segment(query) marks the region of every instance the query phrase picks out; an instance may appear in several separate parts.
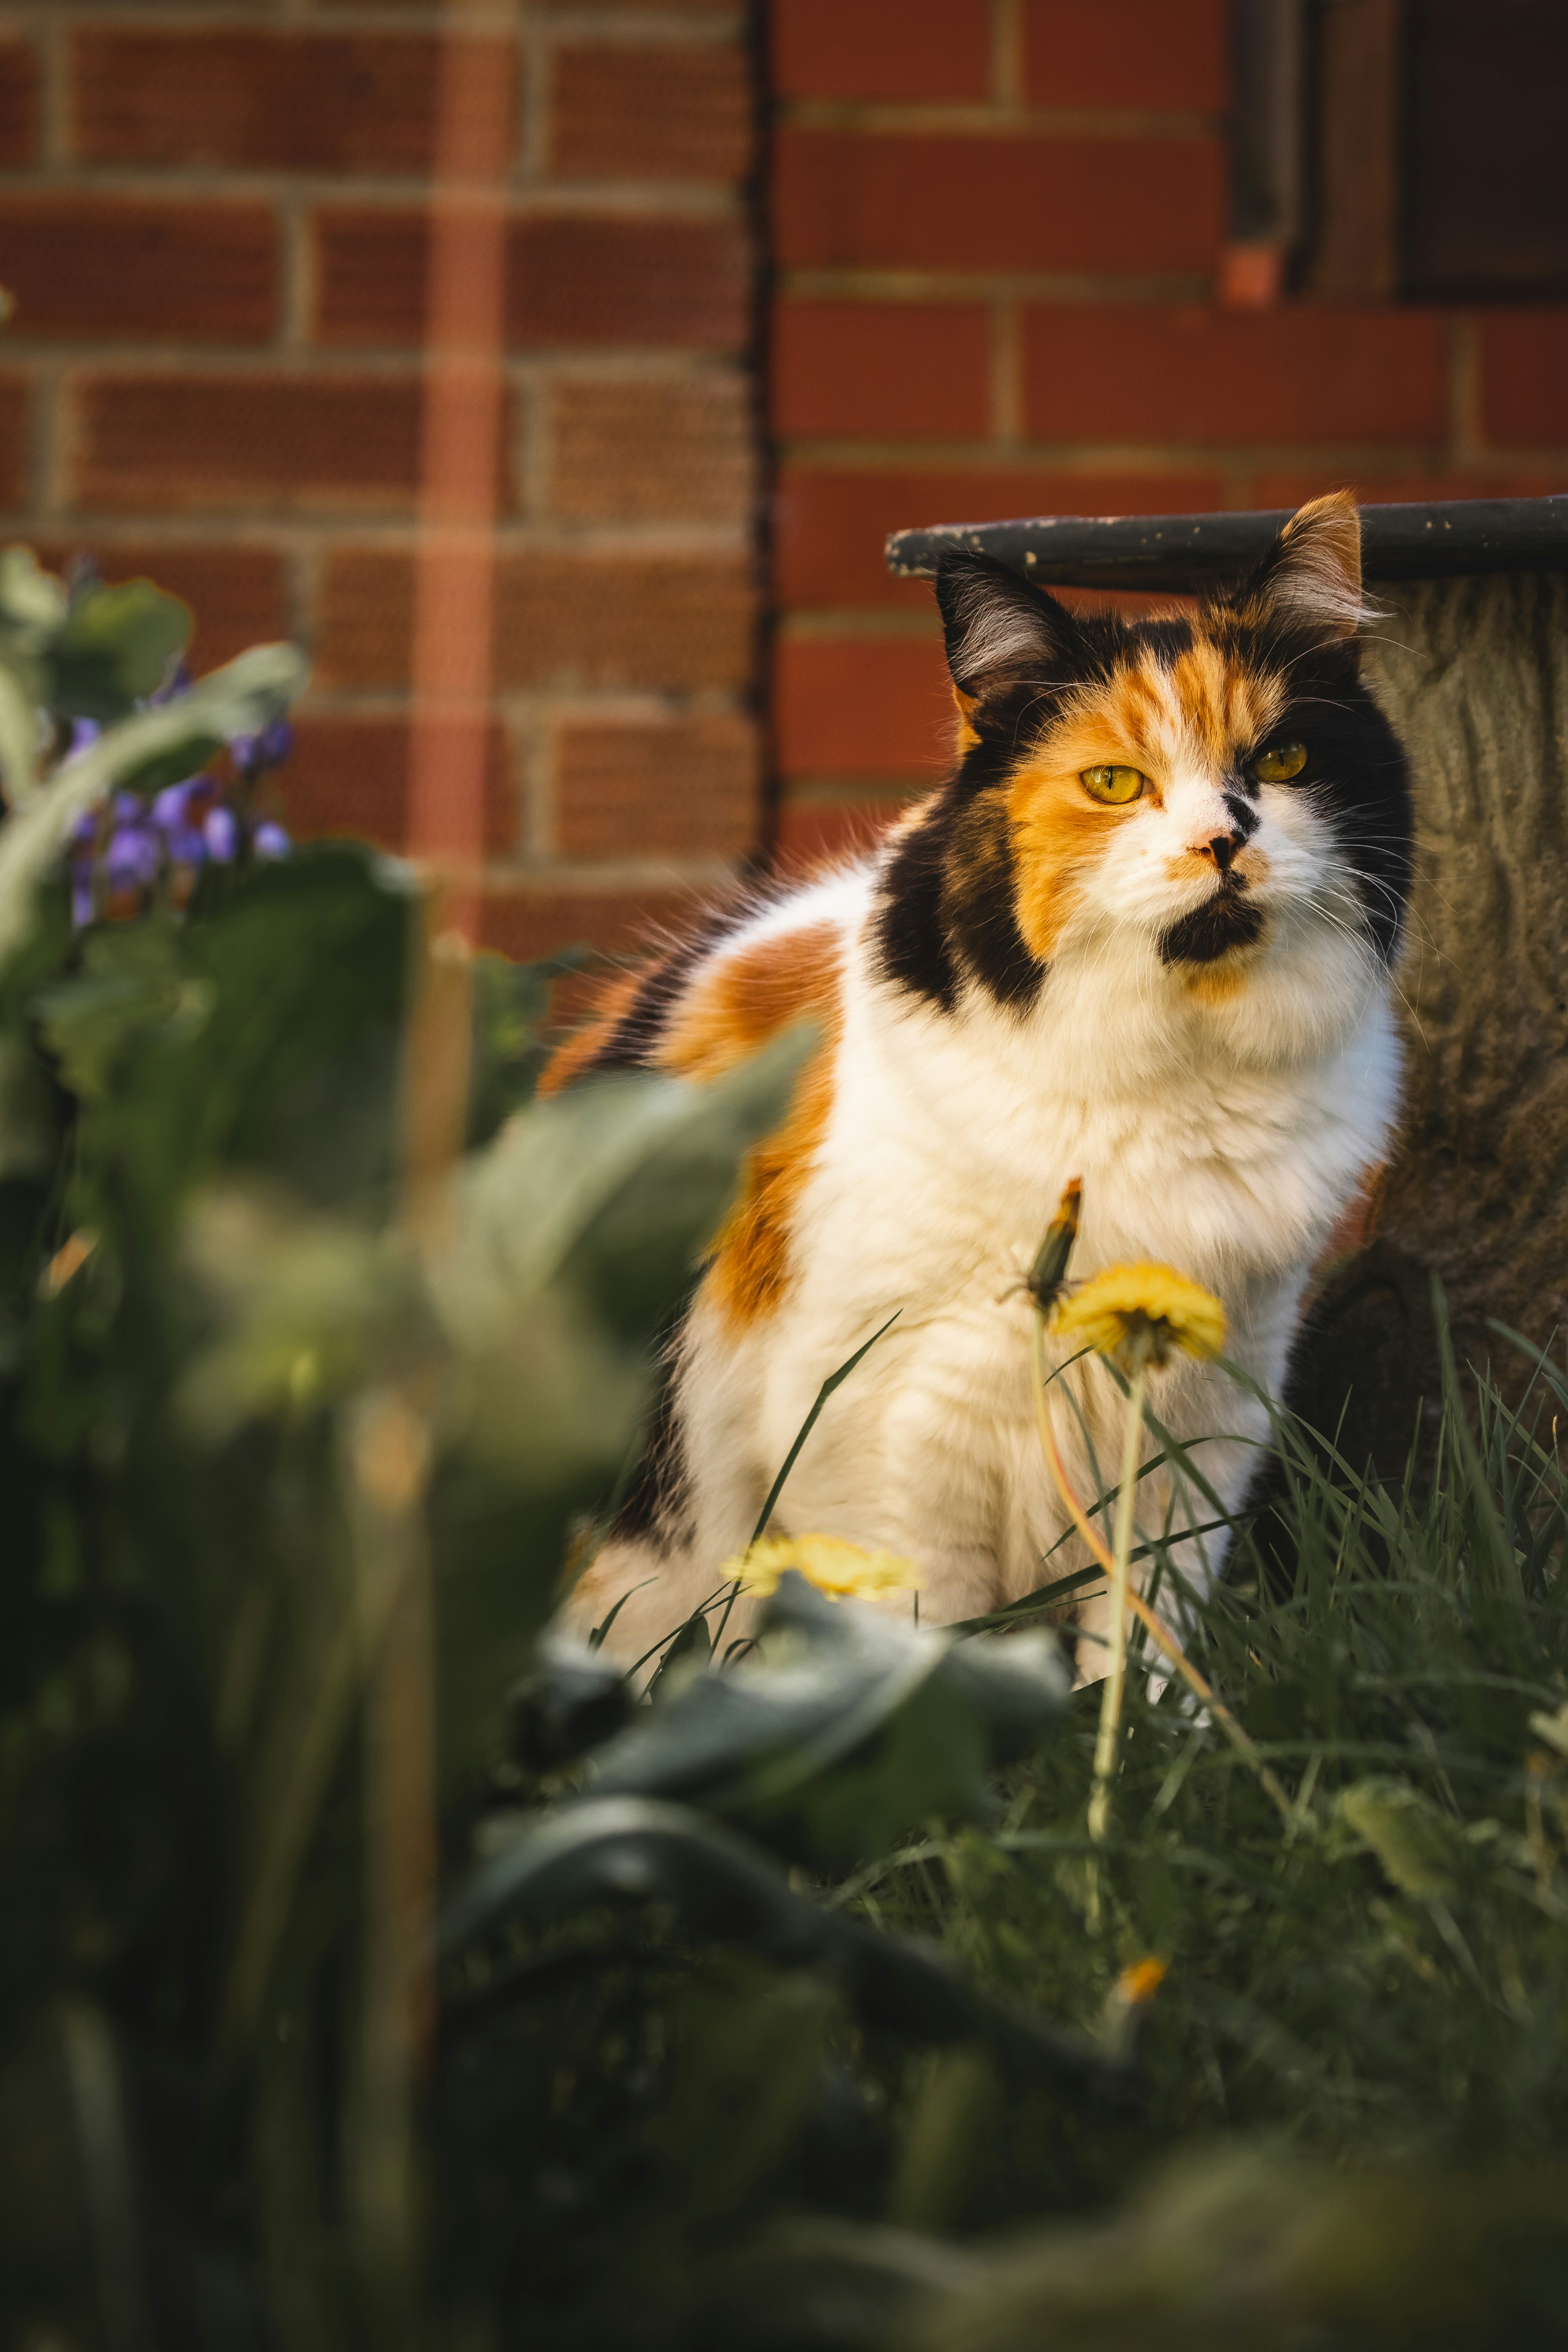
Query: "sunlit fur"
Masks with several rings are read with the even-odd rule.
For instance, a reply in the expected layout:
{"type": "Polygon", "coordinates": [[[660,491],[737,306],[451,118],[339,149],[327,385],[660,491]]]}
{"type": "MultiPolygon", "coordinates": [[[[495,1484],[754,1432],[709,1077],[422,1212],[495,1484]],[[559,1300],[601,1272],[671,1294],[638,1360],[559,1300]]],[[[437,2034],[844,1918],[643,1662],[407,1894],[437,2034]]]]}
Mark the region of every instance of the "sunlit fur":
{"type": "MultiPolygon", "coordinates": [[[[828,1404],[789,1479],[773,1518],[780,1531],[826,1532],[915,1559],[924,1572],[921,1615],[935,1622],[977,1614],[1082,1564],[1042,1464],[1031,1414],[1024,1275],[1065,1181],[1084,1180],[1077,1275],[1127,1259],[1169,1263],[1222,1296],[1237,1363],[1279,1391],[1310,1266],[1386,1146],[1398,1099],[1399,1053],[1387,1000],[1407,879],[1410,806],[1402,753],[1358,677],[1356,634],[1364,622],[1355,505],[1346,496],[1306,508],[1231,601],[1148,623],[1076,615],[984,557],[954,551],[937,580],[962,726],[957,772],[863,861],[730,915],[654,964],[560,1060],[561,1079],[633,1062],[710,1076],[798,1013],[815,1013],[824,1039],[782,1129],[757,1151],[671,1358],[667,1391],[638,1491],[571,1606],[584,1629],[628,1592],[610,1647],[636,1658],[717,1589],[719,1566],[741,1547],[822,1381],[894,1313],[900,1319],[828,1404]],[[1131,764],[1149,780],[1139,800],[1112,807],[1090,797],[1084,769],[1131,764]],[[1282,740],[1308,745],[1306,767],[1289,784],[1258,785],[1248,763],[1282,740]]],[[[1228,1507],[1243,1500],[1267,1424],[1263,1408],[1221,1368],[1184,1361],[1157,1377],[1151,1400],[1228,1507]]],[[[1098,1363],[1083,1362],[1055,1384],[1058,1431],[1082,1492],[1094,1495],[1116,1461],[1120,1395],[1098,1363]]],[[[1141,1520],[1187,1527],[1215,1513],[1159,1475],[1143,1483],[1141,1520]]],[[[1182,1547],[1184,1570],[1202,1582],[1221,1558],[1215,1537],[1182,1547]]],[[[1097,1672],[1094,1609],[1081,1612],[1080,1668],[1097,1672]]]]}

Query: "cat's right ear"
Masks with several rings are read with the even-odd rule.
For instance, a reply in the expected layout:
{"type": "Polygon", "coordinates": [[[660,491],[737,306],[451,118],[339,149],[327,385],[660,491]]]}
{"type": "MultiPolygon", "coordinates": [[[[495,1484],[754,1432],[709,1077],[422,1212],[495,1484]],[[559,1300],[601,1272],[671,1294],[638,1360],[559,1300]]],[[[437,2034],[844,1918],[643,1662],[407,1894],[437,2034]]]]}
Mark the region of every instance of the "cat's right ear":
{"type": "Polygon", "coordinates": [[[1077,673],[1084,653],[1078,625],[1067,609],[997,560],[970,549],[952,548],[941,554],[935,577],[935,592],[944,626],[947,660],[953,686],[965,703],[980,705],[1020,685],[1064,683],[1077,673]]]}

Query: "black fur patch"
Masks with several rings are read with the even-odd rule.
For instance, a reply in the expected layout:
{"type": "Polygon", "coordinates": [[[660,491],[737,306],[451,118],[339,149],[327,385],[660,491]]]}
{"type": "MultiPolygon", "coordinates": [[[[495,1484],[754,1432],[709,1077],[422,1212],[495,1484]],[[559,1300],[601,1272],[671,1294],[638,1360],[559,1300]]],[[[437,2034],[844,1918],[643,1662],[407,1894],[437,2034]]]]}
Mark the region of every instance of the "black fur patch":
{"type": "Polygon", "coordinates": [[[974,979],[1000,1003],[1022,1011],[1036,1000],[1045,970],[1028,949],[1017,926],[1016,877],[1005,807],[996,793],[973,781],[977,753],[937,800],[919,827],[901,843],[886,876],[877,923],[878,961],[881,976],[951,1013],[965,979],[974,979]]]}
{"type": "Polygon", "coordinates": [[[1289,784],[1266,789],[1309,793],[1332,826],[1343,857],[1347,877],[1360,900],[1366,936],[1383,961],[1390,964],[1397,951],[1413,876],[1413,803],[1408,763],[1397,737],[1360,677],[1355,647],[1340,642],[1327,647],[1300,639],[1274,643],[1267,649],[1275,667],[1285,671],[1292,688],[1291,702],[1271,733],[1271,740],[1300,739],[1309,750],[1306,766],[1289,784]]]}
{"type": "Polygon", "coordinates": [[[739,901],[732,906],[710,912],[690,933],[648,967],[635,1002],[599,1050],[579,1070],[573,1083],[593,1075],[647,1066],[658,1045],[670,1013],[695,968],[750,916],[753,902],[739,901]]]}
{"type": "MultiPolygon", "coordinates": [[[[1258,830],[1261,821],[1260,813],[1255,802],[1246,798],[1246,785],[1238,787],[1228,785],[1224,793],[1224,802],[1232,830],[1238,841],[1245,845],[1258,830]]],[[[1251,789],[1256,793],[1255,783],[1251,789]]]]}
{"type": "Polygon", "coordinates": [[[1160,959],[1167,965],[1212,962],[1227,952],[1254,944],[1262,930],[1263,918],[1257,907],[1248,903],[1228,878],[1205,904],[1178,920],[1160,937],[1160,959]]]}
{"type": "Polygon", "coordinates": [[[882,977],[951,1013],[958,1003],[959,979],[944,922],[942,908],[945,861],[952,809],[962,787],[956,781],[947,786],[922,822],[900,842],[888,867],[876,929],[878,961],[882,977]]]}
{"type": "Polygon", "coordinates": [[[644,1450],[628,1491],[614,1522],[613,1534],[622,1539],[651,1539],[668,1546],[679,1540],[689,1514],[689,1480],[678,1411],[679,1369],[674,1348],[667,1348],[659,1360],[659,1381],[649,1420],[644,1450]]]}
{"type": "Polygon", "coordinates": [[[1180,658],[1192,651],[1195,639],[1192,622],[1184,616],[1178,616],[1146,621],[1137,625],[1137,641],[1141,649],[1150,653],[1162,667],[1169,668],[1180,658]]]}

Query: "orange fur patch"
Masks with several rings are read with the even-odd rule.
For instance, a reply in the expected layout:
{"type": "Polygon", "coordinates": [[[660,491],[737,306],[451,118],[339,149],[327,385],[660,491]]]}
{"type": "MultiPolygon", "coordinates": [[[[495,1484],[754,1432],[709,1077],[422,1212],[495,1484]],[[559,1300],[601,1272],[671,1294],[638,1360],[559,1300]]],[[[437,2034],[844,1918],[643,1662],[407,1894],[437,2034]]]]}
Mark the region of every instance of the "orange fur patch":
{"type": "Polygon", "coordinates": [[[704,1291],[732,1326],[745,1327],[774,1312],[788,1290],[793,1215],[815,1160],[832,1106],[841,943],[836,926],[824,921],[768,939],[720,959],[700,973],[675,1018],[658,1056],[661,1065],[697,1079],[716,1076],[796,1020],[815,1015],[828,1034],[801,1076],[789,1114],[780,1129],[752,1150],[744,1165],[739,1196],[716,1240],[704,1291]]]}
{"type": "MultiPolygon", "coordinates": [[[[803,1071],[789,1114],[775,1133],[752,1149],[744,1164],[738,1198],[715,1241],[704,1288],[731,1325],[749,1325],[773,1311],[787,1291],[793,1212],[812,1168],[831,1107],[842,943],[835,925],[819,921],[714,957],[696,969],[672,1008],[666,1032],[650,1060],[653,1066],[699,1082],[717,1077],[799,1019],[815,1016],[825,1029],[824,1045],[803,1071]]],[[[648,974],[634,971],[610,982],[589,1021],[552,1057],[539,1087],[542,1094],[556,1094],[584,1071],[634,1007],[648,974]]]]}
{"type": "Polygon", "coordinates": [[[834,1062],[830,1048],[814,1057],[800,1079],[789,1116],[779,1130],[747,1155],[739,1197],[717,1239],[704,1290],[732,1326],[745,1328],[774,1312],[788,1291],[794,1214],[820,1147],[834,1099],[834,1062]]]}
{"type": "Polygon", "coordinates": [[[691,986],[679,1001],[655,1058],[657,1066],[698,1080],[718,1076],[795,1021],[815,1013],[821,1015],[836,1005],[840,938],[833,923],[818,922],[719,956],[695,973],[691,986]]]}
{"type": "Polygon", "coordinates": [[[542,1097],[552,1096],[565,1089],[581,1075],[610,1040],[634,1007],[648,975],[644,969],[620,974],[606,983],[587,1022],[572,1034],[552,1055],[540,1077],[536,1091],[542,1097]]]}
{"type": "MultiPolygon", "coordinates": [[[[1280,687],[1228,658],[1221,647],[1202,636],[1169,667],[1132,659],[1121,665],[1103,686],[1082,691],[1068,702],[1057,727],[1014,775],[1006,804],[1016,872],[1017,920],[1032,953],[1048,962],[1077,898],[1077,877],[1100,856],[1110,831],[1141,803],[1110,807],[1089,797],[1079,780],[1084,770],[1100,765],[1133,764],[1149,779],[1145,798],[1160,804],[1163,778],[1175,760],[1196,752],[1208,765],[1224,768],[1237,751],[1265,737],[1279,708],[1280,687]]],[[[1262,880],[1267,870],[1258,854],[1244,851],[1236,862],[1249,880],[1262,880]]],[[[1215,985],[1226,994],[1238,983],[1215,974],[1215,985]]],[[[1203,862],[1195,857],[1176,862],[1195,870],[1203,862]]]]}
{"type": "MultiPolygon", "coordinates": [[[[1112,830],[1130,812],[1092,800],[1079,781],[1085,768],[1129,762],[1147,772],[1154,765],[1161,702],[1154,685],[1137,667],[1118,670],[1104,690],[1074,699],[1047,740],[1015,774],[1006,803],[1016,875],[1016,913],[1020,930],[1033,955],[1048,962],[1077,900],[1076,877],[1097,862],[1112,830]]],[[[1158,800],[1158,779],[1151,776],[1151,792],[1158,800]]]]}
{"type": "Polygon", "coordinates": [[[1187,993],[1196,1001],[1211,1008],[1217,1009],[1234,999],[1246,986],[1249,975],[1246,961],[1239,956],[1226,956],[1212,963],[1185,967],[1183,976],[1187,993]]]}

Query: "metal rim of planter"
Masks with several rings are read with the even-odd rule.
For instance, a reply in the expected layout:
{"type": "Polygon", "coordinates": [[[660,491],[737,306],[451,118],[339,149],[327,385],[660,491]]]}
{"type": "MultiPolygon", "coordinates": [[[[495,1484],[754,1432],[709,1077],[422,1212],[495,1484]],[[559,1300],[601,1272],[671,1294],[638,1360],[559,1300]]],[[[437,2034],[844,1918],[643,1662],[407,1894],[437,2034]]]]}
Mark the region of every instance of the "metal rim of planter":
{"type": "MultiPolygon", "coordinates": [[[[930,576],[944,549],[957,546],[984,551],[1041,583],[1063,586],[1175,593],[1199,593],[1243,572],[1262,556],[1291,509],[1141,517],[1047,516],[990,522],[938,525],[896,531],[887,541],[888,569],[901,576],[930,576]]],[[[1417,579],[1517,571],[1568,571],[1568,495],[1536,498],[1371,505],[1362,507],[1363,569],[1368,581],[1417,579]]]]}

